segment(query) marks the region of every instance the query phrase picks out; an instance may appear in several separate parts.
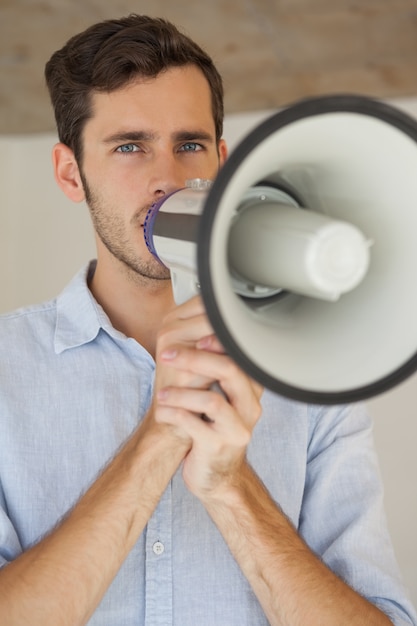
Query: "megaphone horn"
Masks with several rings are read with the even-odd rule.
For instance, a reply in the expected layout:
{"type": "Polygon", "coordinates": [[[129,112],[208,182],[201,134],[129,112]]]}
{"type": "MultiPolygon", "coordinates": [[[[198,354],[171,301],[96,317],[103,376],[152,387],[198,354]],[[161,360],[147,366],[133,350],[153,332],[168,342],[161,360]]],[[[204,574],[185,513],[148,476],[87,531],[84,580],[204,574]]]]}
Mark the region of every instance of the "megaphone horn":
{"type": "Polygon", "coordinates": [[[145,223],[145,236],[149,249],[171,270],[175,299],[182,302],[200,289],[211,324],[227,352],[247,373],[270,389],[295,400],[326,404],[343,403],[369,398],[398,384],[417,369],[417,295],[412,288],[417,258],[415,235],[417,228],[417,124],[412,118],[384,103],[360,96],[330,96],[301,101],[271,116],[248,134],[232,153],[213,183],[192,180],[189,186],[165,198],[152,208],[145,223]]]}

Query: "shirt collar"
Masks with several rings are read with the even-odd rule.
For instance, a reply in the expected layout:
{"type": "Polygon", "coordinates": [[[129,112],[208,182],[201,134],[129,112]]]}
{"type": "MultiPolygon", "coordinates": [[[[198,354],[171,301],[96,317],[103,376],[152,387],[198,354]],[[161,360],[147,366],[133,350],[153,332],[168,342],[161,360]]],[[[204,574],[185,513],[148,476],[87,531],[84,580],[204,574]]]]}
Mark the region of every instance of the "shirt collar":
{"type": "Polygon", "coordinates": [[[93,296],[88,287],[88,279],[94,273],[96,262],[92,261],[78,273],[64,290],[57,298],[57,315],[54,342],[55,352],[58,354],[66,350],[88,343],[96,338],[101,328],[111,327],[108,318],[93,296]]]}

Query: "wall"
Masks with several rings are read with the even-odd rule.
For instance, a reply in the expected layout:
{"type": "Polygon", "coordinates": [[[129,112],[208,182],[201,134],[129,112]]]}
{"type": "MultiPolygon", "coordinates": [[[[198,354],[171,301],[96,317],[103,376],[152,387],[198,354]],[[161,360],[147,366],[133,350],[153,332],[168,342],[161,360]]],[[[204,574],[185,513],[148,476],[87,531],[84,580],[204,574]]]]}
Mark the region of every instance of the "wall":
{"type": "Polygon", "coordinates": [[[62,46],[71,36],[98,21],[126,15],[132,12],[163,17],[173,21],[203,47],[215,61],[225,82],[227,98],[225,102],[228,112],[249,111],[281,106],[298,98],[325,93],[342,91],[357,92],[382,97],[395,97],[416,94],[417,56],[417,21],[416,0],[185,0],[1,0],[0,8],[0,133],[48,132],[54,129],[49,101],[43,78],[44,64],[53,52],[62,46]]]}
{"type": "MultiPolygon", "coordinates": [[[[53,182],[50,154],[55,138],[53,134],[25,136],[0,136],[0,311],[6,311],[18,306],[47,299],[57,294],[72,276],[94,253],[94,243],[86,206],[69,203],[53,182]]],[[[417,542],[415,536],[417,525],[417,499],[416,495],[417,459],[415,444],[417,440],[417,374],[400,386],[368,403],[375,420],[375,436],[385,485],[387,515],[398,559],[413,601],[417,606],[417,542]]],[[[260,121],[268,112],[229,116],[226,121],[225,136],[232,148],[241,136],[260,121]]],[[[417,116],[417,100],[395,101],[395,105],[417,116]]]]}
{"type": "Polygon", "coordinates": [[[53,134],[9,137],[0,137],[0,263],[0,310],[4,311],[22,305],[53,297],[66,283],[83,263],[94,255],[93,237],[86,206],[71,203],[58,188],[53,179],[51,159],[51,150],[56,140],[53,134]]]}

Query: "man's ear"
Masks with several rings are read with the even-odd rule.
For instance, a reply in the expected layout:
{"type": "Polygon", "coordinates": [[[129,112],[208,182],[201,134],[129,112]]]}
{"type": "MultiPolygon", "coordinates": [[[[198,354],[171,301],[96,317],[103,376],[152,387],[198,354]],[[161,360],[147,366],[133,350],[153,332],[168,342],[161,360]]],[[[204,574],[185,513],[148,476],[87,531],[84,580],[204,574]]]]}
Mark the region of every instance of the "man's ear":
{"type": "Polygon", "coordinates": [[[78,165],[73,152],[69,147],[62,143],[59,143],[54,146],[52,153],[52,158],[55,178],[57,183],[61,189],[69,199],[75,202],[80,202],[85,199],[85,195],[78,165]]]}
{"type": "Polygon", "coordinates": [[[224,139],[220,139],[218,147],[219,159],[219,163],[220,167],[223,166],[225,161],[226,161],[228,154],[228,150],[227,145],[224,139]]]}

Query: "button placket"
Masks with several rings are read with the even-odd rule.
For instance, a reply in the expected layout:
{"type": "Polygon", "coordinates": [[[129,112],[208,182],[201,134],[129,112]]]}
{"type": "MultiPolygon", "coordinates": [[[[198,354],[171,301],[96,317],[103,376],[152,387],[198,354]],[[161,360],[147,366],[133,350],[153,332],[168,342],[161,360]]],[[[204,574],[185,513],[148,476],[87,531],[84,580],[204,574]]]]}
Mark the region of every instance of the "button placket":
{"type": "Polygon", "coordinates": [[[172,503],[171,484],[169,484],[151,518],[148,523],[146,530],[146,605],[145,626],[154,626],[158,624],[168,626],[172,625],[173,607],[172,570],[172,503]]]}

